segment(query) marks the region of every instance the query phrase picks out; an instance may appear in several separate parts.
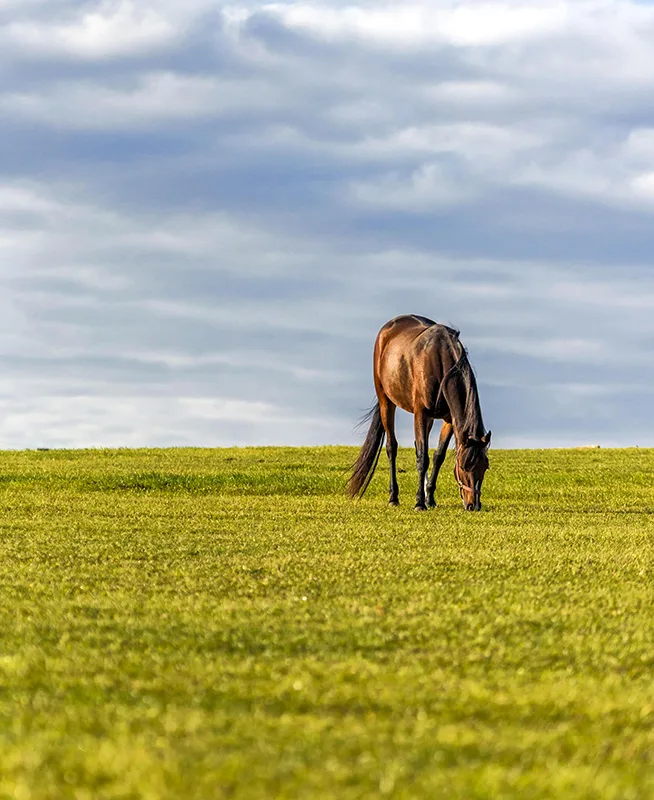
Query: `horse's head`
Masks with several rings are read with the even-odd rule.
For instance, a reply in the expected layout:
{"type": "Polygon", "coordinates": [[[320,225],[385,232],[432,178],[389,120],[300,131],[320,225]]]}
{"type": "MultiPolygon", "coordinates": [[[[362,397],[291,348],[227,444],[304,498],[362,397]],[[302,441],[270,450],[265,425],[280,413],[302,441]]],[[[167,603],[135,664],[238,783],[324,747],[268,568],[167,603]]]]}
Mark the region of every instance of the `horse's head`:
{"type": "Polygon", "coordinates": [[[489,462],[487,453],[491,440],[491,433],[490,431],[479,439],[467,437],[459,444],[456,455],[454,472],[460,491],[461,498],[466,511],[481,511],[481,488],[485,474],[489,467],[489,462]]]}

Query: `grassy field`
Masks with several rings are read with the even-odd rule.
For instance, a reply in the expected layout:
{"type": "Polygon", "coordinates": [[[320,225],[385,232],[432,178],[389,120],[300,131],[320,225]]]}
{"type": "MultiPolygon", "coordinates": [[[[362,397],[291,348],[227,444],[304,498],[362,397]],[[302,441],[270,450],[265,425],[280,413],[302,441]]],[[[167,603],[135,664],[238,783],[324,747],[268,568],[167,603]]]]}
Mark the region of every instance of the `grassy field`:
{"type": "Polygon", "coordinates": [[[355,459],[354,448],[65,451],[0,453],[0,798],[52,798],[617,798],[654,798],[654,451],[494,451],[484,490],[484,513],[464,514],[449,466],[441,475],[438,510],[414,513],[415,477],[413,453],[400,452],[401,508],[386,507],[387,468],[384,460],[365,500],[355,505],[343,497],[344,468],[355,459]]]}

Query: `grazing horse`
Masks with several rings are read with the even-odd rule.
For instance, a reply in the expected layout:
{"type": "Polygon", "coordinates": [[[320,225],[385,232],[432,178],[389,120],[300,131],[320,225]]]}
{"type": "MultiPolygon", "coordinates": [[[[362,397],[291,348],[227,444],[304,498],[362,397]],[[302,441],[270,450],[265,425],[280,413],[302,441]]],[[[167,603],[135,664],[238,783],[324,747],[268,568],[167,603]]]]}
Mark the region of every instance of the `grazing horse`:
{"type": "Polygon", "coordinates": [[[374,346],[374,380],[377,402],[364,419],[370,426],[348,483],[349,497],[363,496],[373,476],[385,437],[390,467],[389,504],[396,505],[400,502],[396,473],[396,459],[398,444],[395,434],[395,409],[399,407],[414,415],[416,461],[419,478],[415,509],[420,510],[435,506],[434,494],[437,478],[453,434],[456,444],[455,475],[466,511],[481,510],[481,487],[485,473],[489,466],[487,453],[492,433],[484,428],[476,381],[465,348],[460,341],[458,331],[421,316],[404,315],[392,319],[381,328],[374,346]],[[434,418],[443,420],[438,446],[435,451],[432,472],[428,476],[429,462],[428,441],[434,418]]]}

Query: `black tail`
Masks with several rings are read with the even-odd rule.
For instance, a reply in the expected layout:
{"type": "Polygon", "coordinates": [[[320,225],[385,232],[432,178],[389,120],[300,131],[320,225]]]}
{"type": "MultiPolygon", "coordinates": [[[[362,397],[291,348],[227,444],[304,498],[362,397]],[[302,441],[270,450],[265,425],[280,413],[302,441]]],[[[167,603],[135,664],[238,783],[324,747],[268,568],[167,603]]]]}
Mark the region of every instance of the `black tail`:
{"type": "Polygon", "coordinates": [[[363,496],[373,476],[378,461],[385,436],[385,432],[381,419],[379,402],[365,415],[360,424],[370,421],[370,425],[364,442],[356,462],[352,468],[352,473],[347,484],[347,492],[351,498],[363,496]]]}

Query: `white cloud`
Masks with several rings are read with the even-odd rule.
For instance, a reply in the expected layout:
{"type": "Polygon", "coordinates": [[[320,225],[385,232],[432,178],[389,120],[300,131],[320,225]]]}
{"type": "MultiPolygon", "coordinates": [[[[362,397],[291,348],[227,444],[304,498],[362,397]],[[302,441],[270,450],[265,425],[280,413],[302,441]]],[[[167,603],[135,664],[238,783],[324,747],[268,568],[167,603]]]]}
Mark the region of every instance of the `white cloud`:
{"type": "Polygon", "coordinates": [[[303,381],[328,383],[337,380],[342,380],[346,373],[333,370],[324,370],[313,368],[301,367],[282,359],[274,360],[268,352],[249,352],[244,353],[236,350],[227,352],[223,351],[199,355],[194,355],[186,353],[162,352],[131,352],[131,357],[146,364],[151,363],[164,365],[169,368],[180,370],[199,367],[209,367],[217,365],[227,365],[243,369],[262,370],[268,372],[275,372],[290,375],[303,381]]]}
{"type": "Polygon", "coordinates": [[[179,401],[184,409],[190,416],[202,419],[259,422],[263,422],[274,413],[274,409],[269,404],[258,402],[247,402],[239,400],[225,400],[218,398],[211,398],[193,397],[191,398],[183,398],[179,401]]]}
{"type": "Polygon", "coordinates": [[[654,128],[636,128],[630,131],[626,139],[624,146],[624,153],[628,158],[636,163],[654,166],[654,128]]]}
{"type": "Polygon", "coordinates": [[[3,448],[72,447],[133,447],[193,444],[208,446],[232,446],[246,444],[248,436],[264,443],[274,441],[270,425],[293,426],[297,434],[297,444],[305,437],[314,435],[316,443],[335,430],[334,421],[305,416],[290,420],[279,415],[278,411],[269,404],[213,397],[141,397],[131,393],[123,396],[115,394],[103,397],[81,396],[41,396],[17,403],[15,396],[0,395],[0,438],[3,448]],[[246,424],[250,432],[244,436],[237,431],[246,424]]]}
{"type": "Polygon", "coordinates": [[[518,108],[520,103],[524,101],[517,88],[510,86],[506,83],[490,80],[447,80],[424,85],[424,88],[419,89],[425,100],[439,107],[446,106],[452,110],[461,109],[484,109],[489,110],[518,108]]]}
{"type": "Polygon", "coordinates": [[[185,123],[192,120],[216,117],[255,109],[260,112],[266,108],[278,107],[283,98],[264,81],[232,81],[198,76],[186,77],[167,72],[140,75],[135,85],[120,88],[100,86],[90,82],[66,83],[56,85],[45,91],[25,93],[10,93],[0,98],[0,112],[61,128],[84,129],[101,131],[138,129],[169,123],[185,123]]]}
{"type": "Polygon", "coordinates": [[[74,274],[77,280],[96,287],[125,286],[125,277],[110,263],[105,265],[103,252],[117,247],[132,255],[128,263],[133,263],[135,255],[142,252],[151,260],[165,256],[193,260],[195,266],[219,267],[223,272],[239,272],[246,263],[253,274],[274,274],[290,262],[281,260],[278,250],[286,247],[283,238],[274,237],[257,227],[219,212],[199,214],[170,212],[164,215],[147,213],[138,216],[93,202],[86,189],[65,182],[53,185],[29,181],[0,184],[0,252],[6,254],[0,261],[0,270],[7,275],[25,275],[28,269],[34,274],[68,277],[74,274]],[[12,221],[17,213],[28,215],[30,226],[13,227],[12,221]]]}
{"type": "Polygon", "coordinates": [[[135,2],[131,0],[105,0],[90,7],[84,3],[75,14],[67,13],[64,20],[22,19],[8,24],[4,29],[2,37],[6,46],[13,46],[25,54],[42,57],[55,56],[89,62],[135,55],[141,58],[148,54],[166,47],[183,36],[189,23],[198,12],[207,9],[208,3],[189,2],[184,4],[165,2],[135,2]]]}
{"type": "Polygon", "coordinates": [[[279,17],[288,27],[306,30],[329,39],[354,38],[378,43],[395,48],[425,46],[439,42],[446,42],[461,46],[502,44],[545,36],[563,28],[568,20],[567,4],[562,2],[524,5],[516,3],[481,3],[467,4],[422,2],[416,3],[389,4],[380,8],[351,5],[336,8],[316,3],[281,3],[264,6],[265,10],[279,17]]]}
{"type": "Polygon", "coordinates": [[[630,185],[636,197],[641,198],[648,203],[654,201],[654,171],[649,171],[638,175],[631,180],[630,185]]]}
{"type": "Polygon", "coordinates": [[[509,163],[512,158],[524,151],[534,151],[544,140],[533,132],[476,122],[414,126],[396,131],[384,138],[367,140],[361,145],[362,155],[402,156],[408,153],[421,154],[427,156],[437,154],[454,154],[469,162],[477,165],[483,171],[491,173],[496,169],[509,163]]]}
{"type": "Polygon", "coordinates": [[[634,281],[606,281],[602,282],[591,279],[583,281],[562,281],[554,283],[549,290],[549,296],[576,306],[590,305],[606,309],[633,309],[654,310],[654,292],[649,282],[645,283],[634,281]]]}
{"type": "Polygon", "coordinates": [[[435,208],[462,205],[473,200],[478,193],[478,189],[456,175],[448,175],[446,170],[436,162],[422,165],[407,176],[397,173],[392,173],[372,182],[355,182],[351,188],[352,197],[356,200],[367,204],[405,211],[427,211],[435,208]]]}
{"type": "Polygon", "coordinates": [[[480,337],[470,341],[480,350],[493,350],[529,356],[547,360],[577,363],[581,361],[599,363],[606,361],[605,345],[600,341],[590,339],[574,338],[543,338],[530,341],[518,338],[480,337]]]}

